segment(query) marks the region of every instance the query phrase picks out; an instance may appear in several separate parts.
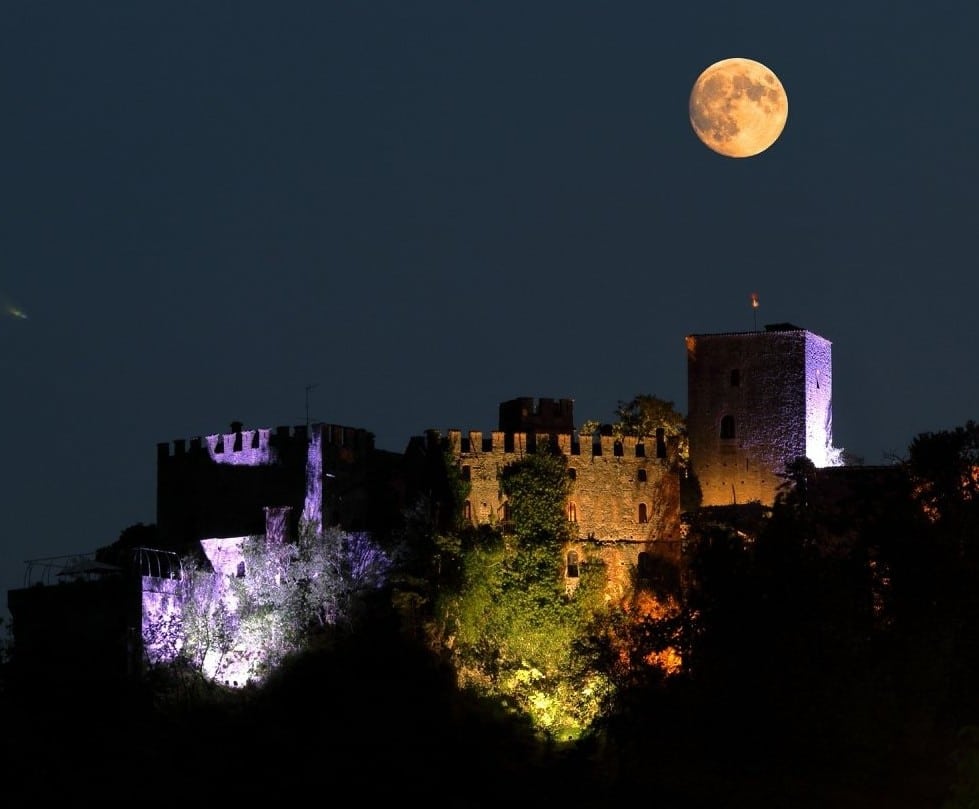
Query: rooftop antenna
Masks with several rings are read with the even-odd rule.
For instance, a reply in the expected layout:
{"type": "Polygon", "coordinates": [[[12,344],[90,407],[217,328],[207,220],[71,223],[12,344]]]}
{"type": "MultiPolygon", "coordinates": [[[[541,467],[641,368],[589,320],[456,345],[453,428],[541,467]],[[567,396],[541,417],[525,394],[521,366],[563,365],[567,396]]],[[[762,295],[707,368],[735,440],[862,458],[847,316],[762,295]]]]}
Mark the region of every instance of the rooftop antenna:
{"type": "Polygon", "coordinates": [[[756,332],[757,330],[757,310],[759,306],[758,292],[752,292],[750,296],[751,303],[753,311],[753,327],[756,332]]]}
{"type": "Polygon", "coordinates": [[[305,385],[305,416],[307,432],[308,432],[310,424],[309,413],[309,395],[310,391],[318,386],[318,383],[305,385]]]}

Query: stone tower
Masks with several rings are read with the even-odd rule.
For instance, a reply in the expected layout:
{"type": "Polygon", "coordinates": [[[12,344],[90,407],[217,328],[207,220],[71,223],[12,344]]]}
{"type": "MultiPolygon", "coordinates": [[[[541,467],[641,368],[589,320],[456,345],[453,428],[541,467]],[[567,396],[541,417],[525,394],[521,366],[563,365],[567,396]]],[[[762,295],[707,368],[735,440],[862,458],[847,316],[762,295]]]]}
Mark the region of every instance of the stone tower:
{"type": "Polygon", "coordinates": [[[700,486],[703,506],[740,504],[755,501],[772,506],[787,465],[804,455],[818,467],[840,465],[840,452],[832,446],[832,379],[831,342],[793,324],[766,325],[764,331],[690,335],[686,337],[688,372],[688,431],[691,469],[700,486]]]}

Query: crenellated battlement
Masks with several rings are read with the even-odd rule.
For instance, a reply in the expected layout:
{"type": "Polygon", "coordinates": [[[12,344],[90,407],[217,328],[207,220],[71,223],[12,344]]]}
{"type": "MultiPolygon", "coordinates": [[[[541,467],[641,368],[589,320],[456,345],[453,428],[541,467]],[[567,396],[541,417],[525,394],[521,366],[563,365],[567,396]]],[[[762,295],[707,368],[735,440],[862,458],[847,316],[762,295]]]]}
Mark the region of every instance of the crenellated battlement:
{"type": "MultiPolygon", "coordinates": [[[[599,457],[652,458],[662,457],[662,453],[657,453],[657,439],[648,437],[641,439],[631,435],[618,438],[613,436],[595,435],[578,436],[571,433],[562,433],[555,436],[560,452],[567,456],[599,457]]],[[[549,433],[537,433],[493,431],[486,433],[479,431],[469,431],[464,434],[460,429],[448,430],[448,442],[454,454],[468,455],[491,454],[512,454],[516,456],[534,451],[537,445],[549,441],[551,437],[549,433]]]]}
{"type": "Polygon", "coordinates": [[[441,447],[452,456],[467,484],[467,493],[463,508],[463,520],[473,525],[490,525],[508,522],[510,503],[500,484],[501,474],[506,467],[537,451],[539,447],[555,445],[566,462],[569,485],[565,507],[568,518],[578,536],[618,541],[626,539],[642,544],[675,536],[679,528],[679,474],[671,459],[675,456],[677,437],[666,437],[661,429],[656,435],[646,437],[593,434],[582,435],[572,430],[552,431],[466,431],[451,429],[443,434],[436,430],[428,431],[429,448],[441,447]]]}
{"type": "Polygon", "coordinates": [[[366,481],[375,460],[374,434],[364,429],[320,422],[271,428],[244,429],[241,422],[233,421],[229,430],[158,445],[157,476],[157,527],[167,547],[184,548],[205,537],[269,534],[268,509],[286,509],[288,529],[280,528],[292,536],[301,522],[318,527],[324,524],[367,525],[372,518],[366,481]],[[335,488],[342,487],[342,496],[324,497],[326,479],[335,488]]]}
{"type": "Polygon", "coordinates": [[[158,460],[162,462],[168,459],[208,457],[213,463],[254,466],[275,463],[278,457],[278,452],[288,446],[306,446],[312,432],[318,432],[322,444],[349,448],[356,451],[366,451],[373,448],[373,434],[363,429],[324,423],[312,423],[307,431],[306,425],[284,426],[243,430],[241,422],[232,422],[229,432],[158,443],[158,460]]]}
{"type": "Polygon", "coordinates": [[[210,459],[215,462],[233,465],[256,466],[274,462],[275,454],[269,446],[269,429],[258,429],[244,432],[240,431],[206,436],[205,441],[210,459]]]}

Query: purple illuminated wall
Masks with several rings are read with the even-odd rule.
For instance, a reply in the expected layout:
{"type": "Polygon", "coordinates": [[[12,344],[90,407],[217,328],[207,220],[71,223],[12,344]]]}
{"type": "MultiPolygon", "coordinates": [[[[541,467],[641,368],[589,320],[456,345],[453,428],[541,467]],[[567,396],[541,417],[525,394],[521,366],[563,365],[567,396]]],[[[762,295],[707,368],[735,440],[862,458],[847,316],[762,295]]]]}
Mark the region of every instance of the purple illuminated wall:
{"type": "Polygon", "coordinates": [[[787,463],[806,456],[818,467],[840,465],[841,451],[832,445],[832,372],[831,343],[822,337],[789,324],[778,324],[761,331],[706,335],[691,335],[686,338],[688,361],[688,431],[691,469],[701,488],[703,507],[755,502],[771,506],[777,495],[787,463]]]}
{"type": "Polygon", "coordinates": [[[307,454],[306,475],[306,492],[302,516],[303,522],[317,534],[322,531],[323,502],[322,498],[323,476],[322,425],[315,425],[310,435],[307,454]]]}
{"type": "Polygon", "coordinates": [[[269,429],[259,429],[251,431],[235,431],[230,433],[209,435],[205,439],[208,453],[213,463],[241,466],[257,466],[270,464],[276,462],[276,455],[269,443],[269,429]]]}

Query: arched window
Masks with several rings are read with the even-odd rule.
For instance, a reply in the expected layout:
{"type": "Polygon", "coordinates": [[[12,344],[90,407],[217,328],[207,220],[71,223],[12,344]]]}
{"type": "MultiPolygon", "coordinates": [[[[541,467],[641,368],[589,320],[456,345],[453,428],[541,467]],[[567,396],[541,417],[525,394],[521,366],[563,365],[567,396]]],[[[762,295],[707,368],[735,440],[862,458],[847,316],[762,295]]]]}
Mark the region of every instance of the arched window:
{"type": "Polygon", "coordinates": [[[573,467],[569,467],[568,470],[569,480],[576,480],[577,474],[577,470],[573,467]]]}
{"type": "Polygon", "coordinates": [[[637,472],[637,478],[639,482],[647,482],[647,471],[644,469],[639,469],[637,472]]]}
{"type": "Polygon", "coordinates": [[[639,503],[639,523],[644,524],[648,522],[647,504],[643,503],[639,503]]]}
{"type": "Polygon", "coordinates": [[[577,519],[576,504],[572,502],[573,503],[569,503],[568,510],[568,517],[570,522],[576,523],[577,519]]]}
{"type": "Polygon", "coordinates": [[[731,439],[735,438],[735,421],[733,415],[726,415],[721,419],[720,428],[720,439],[731,439]]]}
{"type": "Polygon", "coordinates": [[[577,552],[572,551],[567,554],[566,574],[568,578],[579,578],[579,560],[577,552]]]}

